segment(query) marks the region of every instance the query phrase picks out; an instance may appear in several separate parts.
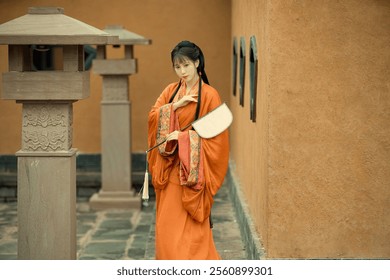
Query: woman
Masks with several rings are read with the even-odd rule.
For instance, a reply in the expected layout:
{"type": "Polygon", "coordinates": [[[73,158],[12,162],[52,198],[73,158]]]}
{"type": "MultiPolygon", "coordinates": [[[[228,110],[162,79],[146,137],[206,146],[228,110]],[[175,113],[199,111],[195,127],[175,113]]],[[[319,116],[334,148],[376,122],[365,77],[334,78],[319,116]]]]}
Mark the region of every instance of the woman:
{"type": "Polygon", "coordinates": [[[156,259],[221,259],[215,247],[211,230],[210,213],[214,196],[222,184],[228,167],[229,149],[228,134],[227,130],[212,139],[202,139],[191,127],[185,128],[196,119],[203,116],[220,105],[221,101],[218,92],[208,84],[208,80],[204,68],[204,56],[199,47],[188,41],[182,41],[171,51],[171,60],[176,73],[180,81],[167,86],[159,97],[149,113],[148,145],[151,147],[166,140],[162,145],[148,153],[149,170],[152,176],[152,180],[156,195],[156,259]]]}

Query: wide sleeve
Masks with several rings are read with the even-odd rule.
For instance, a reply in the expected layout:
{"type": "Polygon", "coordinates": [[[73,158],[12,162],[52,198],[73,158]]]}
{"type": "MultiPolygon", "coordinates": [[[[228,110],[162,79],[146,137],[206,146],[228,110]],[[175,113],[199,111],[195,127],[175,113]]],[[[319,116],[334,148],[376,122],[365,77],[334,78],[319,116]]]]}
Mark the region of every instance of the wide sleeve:
{"type": "MultiPolygon", "coordinates": [[[[148,117],[148,147],[152,147],[164,139],[166,132],[161,133],[161,122],[168,122],[168,126],[170,126],[170,116],[164,114],[172,112],[172,105],[168,104],[171,93],[177,84],[172,84],[165,88],[150,111],[148,117]]],[[[147,155],[149,170],[152,176],[152,183],[155,188],[163,189],[168,182],[169,174],[172,167],[174,158],[167,156],[166,158],[160,154],[160,149],[157,148],[150,151],[147,155]]],[[[168,149],[171,145],[164,145],[164,149],[168,149]]],[[[172,150],[175,149],[171,147],[172,150]]]]}
{"type": "MultiPolygon", "coordinates": [[[[201,138],[201,159],[203,167],[201,188],[183,187],[182,203],[184,207],[194,220],[201,222],[205,221],[210,215],[211,209],[214,201],[213,198],[223,183],[228,168],[229,156],[229,139],[228,130],[225,130],[224,132],[210,139],[201,138]]],[[[219,96],[216,93],[204,101],[206,107],[202,115],[203,115],[219,106],[221,103],[219,96]]]]}

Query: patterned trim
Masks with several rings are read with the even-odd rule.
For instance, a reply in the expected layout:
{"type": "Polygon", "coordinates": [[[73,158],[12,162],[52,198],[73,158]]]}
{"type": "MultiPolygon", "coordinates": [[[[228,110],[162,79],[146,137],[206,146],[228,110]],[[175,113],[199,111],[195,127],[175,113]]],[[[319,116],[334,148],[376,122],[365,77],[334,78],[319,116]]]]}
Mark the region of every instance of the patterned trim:
{"type": "MultiPolygon", "coordinates": [[[[167,104],[161,107],[160,106],[158,125],[157,133],[156,138],[157,136],[157,143],[160,143],[164,141],[168,134],[175,130],[175,117],[172,104],[167,104]]],[[[165,156],[173,154],[177,145],[173,145],[175,146],[170,150],[172,151],[166,151],[167,146],[168,142],[164,143],[158,147],[160,154],[165,156]]]]}
{"type": "Polygon", "coordinates": [[[201,139],[197,133],[192,130],[188,130],[190,131],[182,133],[179,137],[179,146],[180,168],[180,184],[184,186],[189,186],[196,190],[202,189],[203,177],[203,164],[201,154],[201,139]]]}

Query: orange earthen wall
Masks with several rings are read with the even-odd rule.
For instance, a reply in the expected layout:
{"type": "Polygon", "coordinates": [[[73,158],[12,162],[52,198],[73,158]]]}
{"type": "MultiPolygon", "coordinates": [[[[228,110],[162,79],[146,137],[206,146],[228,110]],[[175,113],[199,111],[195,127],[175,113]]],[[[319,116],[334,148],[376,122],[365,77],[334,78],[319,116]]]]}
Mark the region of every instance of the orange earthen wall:
{"type": "MultiPolygon", "coordinates": [[[[236,96],[233,96],[232,89],[230,94],[231,98],[230,106],[234,114],[235,118],[231,128],[231,149],[232,169],[241,185],[249,204],[251,213],[264,246],[267,247],[267,230],[268,210],[267,206],[268,196],[268,171],[267,167],[268,131],[268,100],[267,79],[268,71],[267,67],[268,53],[266,43],[266,37],[267,33],[266,26],[266,10],[267,4],[265,0],[260,1],[232,1],[232,41],[235,37],[237,44],[237,51],[239,54],[241,38],[243,37],[245,42],[246,65],[245,72],[244,99],[244,106],[239,105],[239,85],[240,59],[238,54],[237,69],[237,75],[236,96]],[[258,60],[257,97],[257,120],[255,123],[250,120],[249,75],[249,59],[250,39],[251,35],[256,37],[258,60]]],[[[231,44],[231,54],[233,51],[233,41],[231,44]]]]}
{"type": "Polygon", "coordinates": [[[245,92],[245,107],[241,108],[234,97],[230,103],[236,117],[232,132],[232,158],[237,176],[246,195],[251,212],[263,241],[268,258],[390,258],[390,252],[390,148],[390,94],[389,90],[390,64],[390,3],[386,1],[290,1],[281,0],[255,1],[232,0],[232,36],[245,36],[248,47],[250,35],[257,35],[260,42],[259,51],[264,54],[259,63],[260,74],[257,107],[262,108],[260,114],[264,119],[253,125],[249,119],[249,91],[245,92]]]}

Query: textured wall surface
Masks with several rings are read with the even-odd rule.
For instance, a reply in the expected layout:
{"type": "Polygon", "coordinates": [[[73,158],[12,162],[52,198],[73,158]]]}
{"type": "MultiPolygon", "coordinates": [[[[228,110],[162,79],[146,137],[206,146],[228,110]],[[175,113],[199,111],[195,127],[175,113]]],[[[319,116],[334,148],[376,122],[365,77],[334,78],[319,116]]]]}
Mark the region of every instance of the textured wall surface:
{"type": "MultiPolygon", "coordinates": [[[[107,24],[118,24],[129,30],[152,40],[152,45],[146,46],[135,46],[135,56],[138,61],[138,73],[130,77],[130,99],[132,103],[132,146],[133,152],[144,151],[147,147],[147,114],[158,96],[167,84],[177,80],[170,61],[170,52],[176,44],[182,40],[192,40],[202,48],[206,58],[206,70],[210,82],[220,93],[225,100],[228,96],[230,71],[229,66],[230,18],[230,0],[217,0],[213,1],[199,0],[195,6],[192,0],[163,0],[116,0],[114,5],[112,1],[100,0],[93,1],[83,0],[22,0],[18,1],[0,1],[0,24],[26,14],[29,6],[54,6],[63,7],[66,15],[82,21],[103,30],[107,24]]],[[[101,148],[100,137],[100,106],[102,87],[102,78],[97,74],[91,73],[91,95],[88,99],[74,103],[74,141],[73,146],[85,153],[99,153],[101,148]]],[[[21,126],[21,105],[11,101],[0,100],[0,154],[13,154],[20,148],[21,126]]],[[[0,73],[7,71],[7,47],[0,45],[0,73]]],[[[122,57],[123,49],[116,50],[111,47],[108,54],[110,58],[122,57]]]]}
{"type": "Polygon", "coordinates": [[[390,192],[389,188],[390,176],[390,94],[389,90],[390,36],[390,3],[385,1],[347,1],[338,3],[325,1],[272,1],[270,21],[271,32],[269,38],[271,53],[270,78],[269,85],[270,91],[269,202],[269,248],[270,256],[281,257],[366,257],[373,258],[390,256],[390,192]]]}
{"type": "Polygon", "coordinates": [[[233,1],[232,12],[232,24],[233,36],[244,36],[248,39],[253,34],[261,38],[259,50],[267,55],[259,61],[260,73],[267,77],[259,77],[258,107],[267,106],[260,115],[268,119],[254,124],[249,121],[248,98],[243,108],[238,105],[238,99],[232,99],[231,105],[234,109],[236,118],[233,130],[232,152],[235,168],[263,242],[268,258],[388,258],[390,254],[390,185],[390,94],[389,90],[390,64],[390,2],[384,1],[275,1],[246,1],[244,5],[239,1],[233,1]],[[258,22],[244,21],[246,17],[252,18],[258,22]]]}
{"type": "MultiPolygon", "coordinates": [[[[239,69],[240,59],[238,57],[236,96],[233,96],[233,87],[230,92],[231,97],[230,106],[234,114],[235,118],[231,128],[231,147],[232,169],[237,174],[236,178],[243,188],[252,215],[263,243],[267,244],[268,179],[267,155],[268,145],[268,116],[267,61],[269,57],[266,43],[267,29],[267,4],[265,0],[260,1],[254,0],[245,2],[237,0],[232,2],[232,40],[235,38],[237,42],[237,50],[239,53],[241,37],[245,43],[246,65],[245,69],[244,102],[244,106],[239,106],[239,69]],[[250,37],[255,35],[257,46],[258,63],[257,92],[257,120],[255,124],[250,120],[249,97],[249,59],[250,37]]],[[[233,41],[231,47],[231,54],[233,51],[233,41]]]]}

